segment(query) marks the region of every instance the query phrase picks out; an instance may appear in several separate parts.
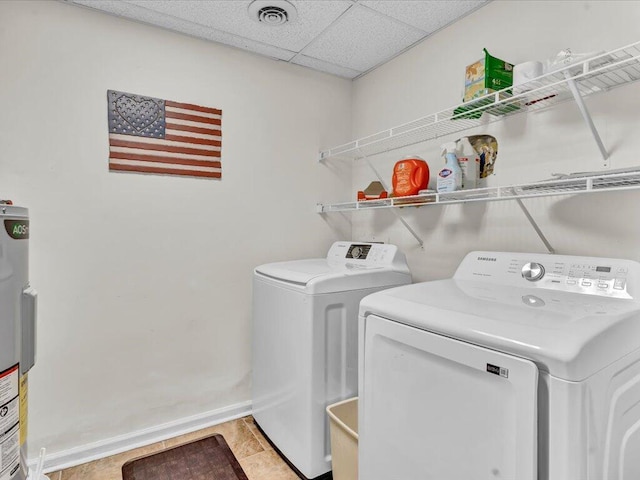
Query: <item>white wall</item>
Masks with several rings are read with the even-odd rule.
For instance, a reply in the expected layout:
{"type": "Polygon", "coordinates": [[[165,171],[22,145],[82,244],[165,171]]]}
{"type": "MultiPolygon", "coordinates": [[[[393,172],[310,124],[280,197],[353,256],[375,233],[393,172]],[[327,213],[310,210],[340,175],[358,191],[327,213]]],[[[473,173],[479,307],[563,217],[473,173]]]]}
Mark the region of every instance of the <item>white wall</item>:
{"type": "Polygon", "coordinates": [[[265,262],[323,255],[332,241],[350,235],[350,225],[341,218],[325,219],[314,213],[317,200],[341,196],[352,185],[348,166],[324,167],[316,162],[319,145],[339,144],[350,139],[350,81],[58,2],[0,1],[0,105],[0,197],[31,208],[31,282],[39,290],[38,361],[30,376],[30,449],[33,456],[42,445],[52,454],[250,401],[250,312],[252,267],[265,262]],[[223,179],[219,181],[108,172],[107,89],[118,90],[223,109],[223,179]]]}
{"type": "MultiPolygon", "coordinates": [[[[353,129],[356,139],[439,111],[461,102],[465,66],[481,58],[483,46],[493,55],[513,63],[550,58],[564,48],[571,47],[575,53],[610,50],[640,41],[640,2],[614,1],[589,2],[581,1],[503,1],[495,0],[380,68],[354,82],[353,129]]],[[[542,252],[546,250],[514,201],[403,209],[402,214],[425,240],[423,250],[389,211],[352,213],[354,239],[387,241],[398,244],[407,252],[415,281],[449,277],[463,256],[471,250],[523,251],[542,252]]],[[[440,156],[440,144],[468,134],[487,133],[495,135],[500,145],[495,174],[488,185],[505,185],[551,178],[551,174],[598,170],[604,168],[599,152],[574,103],[569,102],[544,112],[513,117],[486,127],[436,140],[372,158],[374,164],[390,184],[393,164],[407,154],[418,154],[428,161],[433,179],[444,163],[440,156]]],[[[558,253],[632,258],[640,261],[639,192],[556,197],[526,200],[526,204],[558,253]]],[[[633,84],[589,98],[586,102],[605,144],[611,152],[610,167],[614,169],[640,165],[640,119],[640,84],[633,84]]],[[[356,164],[351,196],[375,179],[369,169],[360,160],[356,164]]]]}

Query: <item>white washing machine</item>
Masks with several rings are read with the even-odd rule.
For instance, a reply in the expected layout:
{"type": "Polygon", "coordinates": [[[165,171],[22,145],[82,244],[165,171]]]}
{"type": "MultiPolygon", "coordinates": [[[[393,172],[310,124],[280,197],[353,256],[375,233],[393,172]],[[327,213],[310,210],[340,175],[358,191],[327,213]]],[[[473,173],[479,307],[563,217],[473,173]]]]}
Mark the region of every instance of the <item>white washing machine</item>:
{"type": "Polygon", "coordinates": [[[363,243],[335,242],[325,258],[273,263],[255,268],[253,286],[253,414],[257,424],[286,459],[307,479],[320,477],[331,471],[329,426],[325,410],[327,405],[357,395],[358,355],[358,305],[364,296],[383,289],[410,283],[411,276],[404,256],[395,245],[363,243]]]}
{"type": "Polygon", "coordinates": [[[360,303],[359,479],[364,480],[640,480],[640,264],[634,261],[557,255],[481,252],[467,254],[452,279],[415,284],[370,295],[360,303]]]}

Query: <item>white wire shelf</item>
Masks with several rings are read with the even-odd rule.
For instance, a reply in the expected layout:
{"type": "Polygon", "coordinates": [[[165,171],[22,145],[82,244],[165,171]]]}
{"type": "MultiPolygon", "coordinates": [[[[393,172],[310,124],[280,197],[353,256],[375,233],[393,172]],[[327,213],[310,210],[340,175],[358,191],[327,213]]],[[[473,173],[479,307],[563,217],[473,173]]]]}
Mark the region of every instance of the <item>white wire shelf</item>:
{"type": "Polygon", "coordinates": [[[472,101],[458,105],[413,121],[321,152],[320,161],[335,158],[357,159],[391,151],[403,147],[435,139],[450,134],[485,125],[516,114],[540,110],[575,97],[570,90],[574,84],[583,97],[606,91],[635,81],[640,80],[640,41],[628,46],[599,55],[544,75],[519,86],[507,88],[472,101]]]}
{"type": "Polygon", "coordinates": [[[526,184],[457,191],[448,193],[433,193],[411,196],[381,199],[317,205],[317,213],[323,213],[408,207],[417,207],[427,205],[437,205],[463,203],[478,201],[495,201],[572,194],[640,189],[640,169],[619,173],[578,176],[561,179],[526,184]]]}

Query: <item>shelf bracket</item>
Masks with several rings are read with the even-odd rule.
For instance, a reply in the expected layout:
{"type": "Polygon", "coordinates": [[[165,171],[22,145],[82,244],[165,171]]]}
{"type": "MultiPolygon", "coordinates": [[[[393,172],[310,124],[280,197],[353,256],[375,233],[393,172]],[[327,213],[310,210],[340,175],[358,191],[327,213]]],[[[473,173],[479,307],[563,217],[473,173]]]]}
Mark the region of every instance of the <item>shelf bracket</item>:
{"type": "Polygon", "coordinates": [[[525,216],[532,226],[541,240],[543,242],[549,253],[553,254],[556,253],[554,248],[551,245],[537,224],[524,204],[520,198],[515,198],[516,201],[522,210],[525,216]]]}
{"type": "Polygon", "coordinates": [[[569,72],[565,70],[564,75],[567,81],[568,86],[579,109],[597,144],[604,162],[603,167],[609,167],[609,155],[594,124],[589,112],[579,91],[575,81],[571,76],[569,72]]]}
{"type": "MultiPolygon", "coordinates": [[[[422,249],[424,247],[424,243],[422,239],[415,231],[406,221],[396,209],[391,209],[392,212],[417,241],[422,249]]],[[[391,192],[387,184],[366,155],[363,155],[362,159],[363,158],[369,167],[387,192],[391,192]]]]}

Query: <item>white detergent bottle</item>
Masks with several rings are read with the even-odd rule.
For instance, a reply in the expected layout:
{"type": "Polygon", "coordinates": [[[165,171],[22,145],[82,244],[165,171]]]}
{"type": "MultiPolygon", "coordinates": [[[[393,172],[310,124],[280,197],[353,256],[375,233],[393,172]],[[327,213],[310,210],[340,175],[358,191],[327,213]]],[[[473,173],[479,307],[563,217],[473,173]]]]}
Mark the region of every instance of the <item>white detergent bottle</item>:
{"type": "Polygon", "coordinates": [[[456,142],[449,142],[442,145],[443,150],[442,154],[446,159],[446,165],[438,172],[437,181],[437,192],[439,193],[456,191],[461,189],[462,183],[462,173],[456,154],[456,142]]]}
{"type": "Polygon", "coordinates": [[[476,151],[469,141],[468,137],[462,137],[457,143],[457,154],[458,160],[462,173],[462,189],[473,189],[478,188],[478,184],[480,163],[480,158],[476,151]]]}

